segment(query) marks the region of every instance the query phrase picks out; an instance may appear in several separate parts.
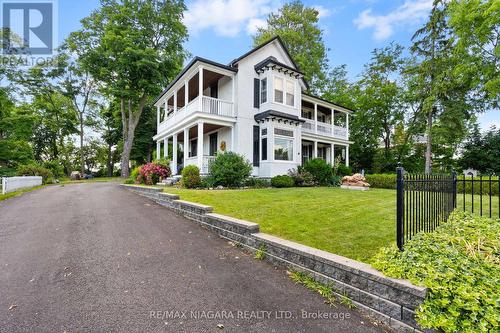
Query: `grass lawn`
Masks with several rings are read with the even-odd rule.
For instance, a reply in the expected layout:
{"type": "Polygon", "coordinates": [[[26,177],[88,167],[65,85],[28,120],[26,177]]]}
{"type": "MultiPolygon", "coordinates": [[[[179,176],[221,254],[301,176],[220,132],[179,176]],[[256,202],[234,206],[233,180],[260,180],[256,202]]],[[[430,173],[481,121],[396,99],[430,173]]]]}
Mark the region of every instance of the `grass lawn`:
{"type": "MultiPolygon", "coordinates": [[[[261,231],[333,253],[366,262],[376,253],[379,248],[395,242],[396,191],[388,189],[371,189],[367,191],[352,191],[335,188],[320,187],[314,188],[261,189],[233,190],[192,190],[172,188],[165,188],[166,192],[179,194],[183,200],[201,203],[213,206],[215,212],[260,223],[261,231]]],[[[492,197],[492,215],[498,217],[498,197],[492,197]]],[[[483,215],[489,207],[489,198],[483,195],[483,215]]],[[[475,212],[479,213],[479,195],[474,195],[475,212]]],[[[460,194],[457,198],[458,209],[463,209],[463,199],[460,194]]],[[[466,209],[470,211],[471,195],[466,195],[466,209]]]]}
{"type": "Polygon", "coordinates": [[[395,191],[386,189],[371,189],[367,191],[354,191],[335,188],[320,187],[313,188],[260,189],[242,190],[192,190],[168,188],[164,191],[178,194],[185,200],[206,204],[214,207],[215,212],[260,223],[261,231],[313,247],[365,262],[376,253],[379,248],[395,242],[395,191]]]}
{"type": "Polygon", "coordinates": [[[29,188],[22,189],[14,192],[10,192],[2,195],[0,190],[0,201],[17,196],[18,196],[24,193],[29,192],[43,187],[46,185],[42,185],[38,186],[29,188]]]}

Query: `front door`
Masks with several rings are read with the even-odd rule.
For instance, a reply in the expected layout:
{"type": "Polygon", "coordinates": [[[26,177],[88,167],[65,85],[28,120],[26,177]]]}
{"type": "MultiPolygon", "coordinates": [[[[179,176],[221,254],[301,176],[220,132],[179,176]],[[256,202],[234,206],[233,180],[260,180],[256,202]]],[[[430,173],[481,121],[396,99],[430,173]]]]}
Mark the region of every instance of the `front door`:
{"type": "Polygon", "coordinates": [[[217,146],[218,137],[218,133],[216,132],[209,135],[209,156],[215,156],[215,153],[216,155],[218,144],[217,146]]]}

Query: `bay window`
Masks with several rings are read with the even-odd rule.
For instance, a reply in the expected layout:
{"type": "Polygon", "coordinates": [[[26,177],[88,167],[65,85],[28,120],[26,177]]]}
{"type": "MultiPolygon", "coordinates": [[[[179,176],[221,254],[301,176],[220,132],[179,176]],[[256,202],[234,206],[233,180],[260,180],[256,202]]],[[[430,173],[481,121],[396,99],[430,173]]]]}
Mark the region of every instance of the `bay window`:
{"type": "Polygon", "coordinates": [[[275,128],[274,131],[275,136],[274,141],[274,159],[277,160],[289,161],[293,161],[293,148],[294,144],[293,131],[289,130],[285,130],[277,128],[275,128]]]}
{"type": "Polygon", "coordinates": [[[284,94],[283,79],[281,78],[275,77],[274,80],[274,99],[276,103],[283,103],[284,94]]]}
{"type": "Polygon", "coordinates": [[[267,78],[265,78],[261,80],[260,87],[260,103],[266,103],[267,101],[267,78]]]}
{"type": "Polygon", "coordinates": [[[294,93],[295,87],[293,82],[287,80],[286,83],[286,104],[290,106],[294,106],[294,93]]]}

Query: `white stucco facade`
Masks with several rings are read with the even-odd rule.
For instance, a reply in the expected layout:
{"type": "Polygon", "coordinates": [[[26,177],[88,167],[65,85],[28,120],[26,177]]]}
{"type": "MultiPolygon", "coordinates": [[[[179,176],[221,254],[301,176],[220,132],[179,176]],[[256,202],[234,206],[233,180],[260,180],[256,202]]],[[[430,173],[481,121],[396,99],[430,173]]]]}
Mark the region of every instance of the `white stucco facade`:
{"type": "Polygon", "coordinates": [[[157,157],[166,157],[172,160],[171,166],[175,175],[185,165],[196,164],[204,174],[208,172],[208,163],[219,151],[234,151],[248,159],[253,165],[253,175],[259,177],[271,177],[286,173],[291,169],[296,168],[309,158],[320,157],[333,164],[335,157],[339,158],[348,166],[349,159],[349,116],[353,111],[305,93],[307,84],[279,38],[275,38],[262,46],[251,51],[226,66],[201,58],[194,58],[156,100],[154,104],[157,108],[157,134],[153,137],[157,144],[157,157]]]}

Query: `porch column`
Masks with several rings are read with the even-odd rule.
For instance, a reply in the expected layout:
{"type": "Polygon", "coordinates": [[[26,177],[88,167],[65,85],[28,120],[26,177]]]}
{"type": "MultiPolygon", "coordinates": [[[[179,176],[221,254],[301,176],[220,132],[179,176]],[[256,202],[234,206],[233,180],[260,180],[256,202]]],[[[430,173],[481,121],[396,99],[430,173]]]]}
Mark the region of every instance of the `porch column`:
{"type": "Polygon", "coordinates": [[[334,118],[335,110],[333,109],[331,109],[331,135],[334,136],[334,118]]]}
{"type": "Polygon", "coordinates": [[[198,94],[199,99],[198,104],[199,102],[199,111],[202,111],[202,107],[203,85],[203,66],[200,66],[199,69],[199,96],[198,94]]]}
{"type": "Polygon", "coordinates": [[[157,159],[161,159],[161,141],[159,140],[157,140],[156,145],[156,149],[157,151],[156,150],[157,159]]]}
{"type": "Polygon", "coordinates": [[[197,159],[198,165],[200,172],[203,172],[203,153],[204,141],[203,143],[204,136],[203,131],[204,127],[204,123],[199,121],[198,126],[198,130],[197,149],[197,159]]]}
{"type": "Polygon", "coordinates": [[[177,91],[178,90],[174,91],[174,113],[178,112],[177,111],[177,91]]]}
{"type": "Polygon", "coordinates": [[[349,145],[347,145],[346,148],[345,161],[345,165],[348,166],[349,166],[349,145]]]}
{"type": "Polygon", "coordinates": [[[232,116],[236,116],[235,111],[235,75],[232,75],[232,97],[231,114],[232,116]]]}
{"type": "Polygon", "coordinates": [[[165,99],[164,108],[164,119],[166,119],[168,112],[168,99],[165,99]]]}
{"type": "Polygon", "coordinates": [[[160,114],[161,106],[158,106],[157,109],[157,134],[159,130],[160,120],[160,114]]]}
{"type": "Polygon", "coordinates": [[[167,159],[168,159],[168,136],[164,138],[164,158],[167,159]]]}
{"type": "Polygon", "coordinates": [[[173,135],[173,139],[172,160],[172,167],[173,165],[172,175],[177,174],[177,144],[178,146],[177,139],[177,133],[173,135]]]}
{"type": "Polygon", "coordinates": [[[348,141],[349,137],[349,113],[346,113],[346,138],[348,141]]]}
{"type": "Polygon", "coordinates": [[[335,163],[335,156],[334,152],[335,153],[334,145],[335,144],[331,143],[331,152],[330,150],[331,162],[330,160],[332,167],[335,163]]]}
{"type": "Polygon", "coordinates": [[[318,104],[314,103],[314,132],[317,133],[318,126],[317,125],[317,105],[318,104]]]}
{"type": "Polygon", "coordinates": [[[185,92],[184,107],[186,107],[188,103],[189,95],[189,81],[187,80],[185,80],[184,83],[185,92]]]}
{"type": "Polygon", "coordinates": [[[189,150],[189,128],[185,128],[184,131],[184,142],[183,161],[183,167],[186,167],[186,163],[189,156],[188,154],[189,150]]]}
{"type": "Polygon", "coordinates": [[[235,134],[234,136],[235,132],[234,125],[230,127],[231,134],[231,138],[230,151],[235,151],[235,147],[234,140],[235,134]]]}
{"type": "Polygon", "coordinates": [[[313,158],[317,158],[317,141],[313,141],[313,158]]]}

